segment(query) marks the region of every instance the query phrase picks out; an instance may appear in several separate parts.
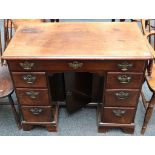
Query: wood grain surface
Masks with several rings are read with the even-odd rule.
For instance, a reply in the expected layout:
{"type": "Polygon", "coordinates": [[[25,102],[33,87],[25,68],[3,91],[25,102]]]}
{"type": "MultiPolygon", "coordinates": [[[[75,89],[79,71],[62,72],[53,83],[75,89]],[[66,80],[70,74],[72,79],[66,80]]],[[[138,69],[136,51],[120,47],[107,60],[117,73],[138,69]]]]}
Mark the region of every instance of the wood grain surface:
{"type": "Polygon", "coordinates": [[[3,55],[3,59],[94,59],[102,59],[100,60],[109,59],[148,59],[153,58],[146,43],[146,41],[136,23],[128,23],[126,22],[122,23],[118,22],[112,23],[108,22],[88,23],[76,23],[71,22],[69,23],[44,23],[30,24],[23,26],[19,27],[14,36],[3,55]]]}

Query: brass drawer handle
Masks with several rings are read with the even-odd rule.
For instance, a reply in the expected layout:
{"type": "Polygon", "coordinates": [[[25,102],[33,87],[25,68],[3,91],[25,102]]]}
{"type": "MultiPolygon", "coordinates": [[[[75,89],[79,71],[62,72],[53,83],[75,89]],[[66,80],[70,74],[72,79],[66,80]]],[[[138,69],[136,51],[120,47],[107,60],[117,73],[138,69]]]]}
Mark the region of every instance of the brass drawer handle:
{"type": "Polygon", "coordinates": [[[123,91],[115,93],[115,95],[118,99],[122,100],[128,98],[129,97],[129,93],[128,92],[124,92],[123,91]]]}
{"type": "Polygon", "coordinates": [[[34,65],[34,63],[27,61],[26,61],[22,63],[19,63],[21,67],[25,70],[31,70],[34,65]]]}
{"type": "Polygon", "coordinates": [[[30,111],[33,115],[38,115],[43,112],[43,109],[41,108],[34,107],[36,108],[31,108],[30,111]]]}
{"type": "Polygon", "coordinates": [[[119,75],[117,78],[120,83],[125,84],[130,82],[132,78],[131,76],[123,75],[119,75]]]}
{"type": "Polygon", "coordinates": [[[27,95],[32,99],[36,99],[39,94],[39,92],[32,91],[28,91],[27,93],[26,91],[26,95],[27,95]]]}
{"type": "Polygon", "coordinates": [[[24,75],[23,78],[24,81],[29,84],[33,84],[35,82],[36,78],[37,77],[30,74],[27,75],[24,75]]]}
{"type": "Polygon", "coordinates": [[[113,114],[118,117],[122,117],[126,112],[126,110],[122,110],[118,109],[119,110],[113,110],[113,114]]]}
{"type": "Polygon", "coordinates": [[[76,61],[72,61],[74,62],[68,63],[69,67],[74,68],[72,69],[77,69],[82,67],[83,65],[83,63],[76,61]]]}
{"type": "Polygon", "coordinates": [[[126,61],[123,62],[119,64],[118,63],[118,67],[123,71],[126,71],[132,67],[133,67],[133,63],[129,63],[126,61]]]}

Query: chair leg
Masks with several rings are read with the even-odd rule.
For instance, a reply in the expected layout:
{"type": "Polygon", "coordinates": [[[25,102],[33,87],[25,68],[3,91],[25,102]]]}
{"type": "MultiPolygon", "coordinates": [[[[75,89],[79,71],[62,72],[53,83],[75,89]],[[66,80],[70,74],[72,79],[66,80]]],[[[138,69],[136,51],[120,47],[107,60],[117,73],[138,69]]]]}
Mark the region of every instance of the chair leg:
{"type": "Polygon", "coordinates": [[[148,75],[149,76],[151,76],[153,67],[153,62],[154,64],[153,60],[149,60],[147,69],[148,75]]]}
{"type": "Polygon", "coordinates": [[[23,128],[21,126],[20,116],[15,107],[14,101],[13,100],[11,94],[7,97],[9,98],[9,102],[11,105],[12,109],[15,119],[17,125],[19,129],[23,128]]]}
{"type": "Polygon", "coordinates": [[[143,125],[141,130],[141,134],[144,134],[147,127],[147,125],[152,115],[153,109],[155,102],[155,94],[153,94],[153,95],[149,103],[148,102],[148,107],[147,107],[144,119],[143,125]]]}

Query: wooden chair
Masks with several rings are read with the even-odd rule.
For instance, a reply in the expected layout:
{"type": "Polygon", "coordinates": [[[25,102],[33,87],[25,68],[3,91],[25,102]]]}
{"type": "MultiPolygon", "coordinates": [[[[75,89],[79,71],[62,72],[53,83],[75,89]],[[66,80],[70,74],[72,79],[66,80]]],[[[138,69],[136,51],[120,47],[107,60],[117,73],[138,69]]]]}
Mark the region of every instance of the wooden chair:
{"type": "MultiPolygon", "coordinates": [[[[150,45],[152,45],[153,49],[151,47],[151,50],[155,49],[155,35],[154,34],[155,28],[151,23],[152,20],[146,20],[142,19],[141,21],[142,25],[142,30],[144,35],[147,40],[148,38],[149,43],[150,43],[149,46],[152,47],[150,45]],[[154,43],[151,42],[154,41],[154,43]]],[[[153,66],[153,60],[150,60],[148,63],[147,72],[148,70],[148,76],[151,76],[153,69],[152,70],[153,66]]]]}
{"type": "MultiPolygon", "coordinates": [[[[141,134],[144,134],[147,127],[147,125],[151,117],[155,103],[155,65],[153,61],[154,60],[150,60],[149,65],[148,72],[145,77],[145,80],[147,84],[149,89],[152,93],[152,96],[150,100],[148,102],[146,99],[143,92],[141,92],[142,100],[143,103],[146,110],[146,111],[143,124],[141,131],[141,134]]],[[[147,27],[151,25],[149,23],[150,21],[146,23],[146,20],[142,20],[141,23],[142,21],[142,26],[144,35],[149,48],[152,53],[152,54],[155,59],[155,52],[151,45],[149,41],[150,41],[151,36],[155,36],[155,31],[149,27],[147,27]]]]}
{"type": "Polygon", "coordinates": [[[6,48],[10,41],[13,35],[13,24],[11,20],[9,19],[4,19],[4,50],[6,48]]]}
{"type": "Polygon", "coordinates": [[[3,64],[2,60],[1,62],[2,50],[1,36],[1,32],[0,35],[0,99],[3,98],[8,97],[10,105],[11,105],[12,109],[15,119],[17,125],[19,129],[21,128],[20,117],[19,112],[17,112],[15,105],[15,104],[12,98],[12,94],[14,91],[12,81],[9,73],[8,68],[6,64],[3,64]]]}

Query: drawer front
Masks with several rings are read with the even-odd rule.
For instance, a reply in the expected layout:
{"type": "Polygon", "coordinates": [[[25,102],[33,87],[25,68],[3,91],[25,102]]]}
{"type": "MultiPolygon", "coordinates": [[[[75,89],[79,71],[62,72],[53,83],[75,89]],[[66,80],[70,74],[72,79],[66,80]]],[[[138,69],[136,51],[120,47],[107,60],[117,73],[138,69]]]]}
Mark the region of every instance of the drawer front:
{"type": "Polygon", "coordinates": [[[29,122],[51,122],[53,119],[52,108],[49,106],[45,107],[41,106],[22,106],[22,112],[24,121],[29,122]]]}
{"type": "Polygon", "coordinates": [[[50,105],[49,100],[48,90],[46,89],[29,89],[17,88],[16,91],[19,101],[21,105],[34,106],[48,106],[50,105]]]}
{"type": "Polygon", "coordinates": [[[12,75],[14,83],[16,87],[47,87],[47,85],[46,76],[44,72],[38,72],[34,73],[33,71],[33,73],[29,72],[13,72],[12,75]]]}
{"type": "Polygon", "coordinates": [[[113,90],[106,90],[105,93],[105,99],[104,106],[116,106],[129,107],[136,106],[138,97],[139,97],[139,90],[135,89],[137,90],[131,89],[133,90],[128,89],[130,90],[122,89],[115,90],[111,89],[113,90]]]}
{"type": "Polygon", "coordinates": [[[116,72],[109,72],[107,75],[107,77],[106,88],[117,89],[133,88],[137,89],[135,88],[140,88],[142,83],[143,77],[143,73],[124,73],[120,72],[122,73],[116,72]]]}
{"type": "Polygon", "coordinates": [[[128,60],[124,61],[118,60],[114,61],[110,60],[95,60],[97,61],[91,60],[77,60],[73,61],[67,60],[62,61],[60,60],[54,60],[48,61],[50,60],[42,61],[36,60],[33,60],[29,61],[8,61],[9,67],[11,71],[66,71],[82,71],[89,70],[91,71],[100,70],[118,71],[118,72],[121,71],[125,72],[128,71],[143,71],[145,67],[145,61],[134,61],[128,60]]]}
{"type": "Polygon", "coordinates": [[[103,122],[106,123],[113,123],[128,124],[133,123],[135,114],[135,109],[133,108],[119,108],[105,107],[103,111],[103,122]]]}

